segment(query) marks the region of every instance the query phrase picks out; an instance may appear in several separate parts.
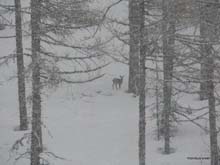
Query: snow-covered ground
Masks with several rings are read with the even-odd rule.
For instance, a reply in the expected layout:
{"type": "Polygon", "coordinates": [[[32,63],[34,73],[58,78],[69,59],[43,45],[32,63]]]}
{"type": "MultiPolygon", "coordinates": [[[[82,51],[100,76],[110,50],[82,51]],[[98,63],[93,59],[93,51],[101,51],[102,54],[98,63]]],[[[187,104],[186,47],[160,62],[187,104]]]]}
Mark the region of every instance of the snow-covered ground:
{"type": "MultiPolygon", "coordinates": [[[[43,108],[43,122],[45,126],[43,134],[44,142],[46,151],[51,152],[60,157],[65,158],[65,160],[57,159],[50,157],[46,157],[53,165],[70,165],[75,164],[86,165],[90,164],[99,165],[120,165],[124,164],[131,165],[138,164],[138,98],[126,93],[127,83],[127,67],[122,64],[113,64],[106,69],[107,73],[105,77],[89,84],[69,86],[64,85],[54,92],[48,91],[49,95],[44,95],[43,108]],[[125,81],[123,85],[123,89],[114,92],[111,87],[112,83],[111,78],[122,74],[125,75],[125,81]]],[[[156,125],[156,121],[152,116],[152,112],[147,109],[146,142],[146,160],[147,164],[160,165],[178,165],[186,164],[190,165],[209,164],[208,160],[200,161],[187,160],[187,156],[208,156],[209,150],[208,135],[190,123],[184,123],[178,126],[178,131],[175,136],[171,140],[171,146],[175,149],[175,153],[168,155],[161,154],[160,149],[163,145],[163,141],[157,141],[155,133],[156,125]]],[[[29,160],[26,159],[14,160],[19,154],[26,151],[19,148],[17,155],[9,151],[16,140],[23,136],[25,132],[13,131],[18,125],[18,114],[16,81],[12,80],[0,86],[0,130],[1,134],[0,139],[0,165],[11,165],[16,162],[19,165],[24,165],[29,164],[29,160]]],[[[155,99],[148,97],[146,103],[150,103],[155,99]]],[[[25,148],[30,144],[25,144],[25,148]]]]}

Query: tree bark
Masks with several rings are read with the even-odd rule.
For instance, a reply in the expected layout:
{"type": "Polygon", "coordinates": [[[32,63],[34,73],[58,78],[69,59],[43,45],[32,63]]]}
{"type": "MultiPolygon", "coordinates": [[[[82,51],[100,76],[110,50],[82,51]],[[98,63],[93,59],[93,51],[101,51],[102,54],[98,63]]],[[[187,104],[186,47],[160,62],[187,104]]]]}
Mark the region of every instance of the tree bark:
{"type": "Polygon", "coordinates": [[[41,92],[40,71],[40,34],[41,6],[41,0],[31,0],[31,20],[32,40],[32,63],[33,67],[32,76],[32,122],[31,143],[31,165],[40,165],[40,154],[42,151],[42,140],[41,119],[41,92]]]}
{"type": "MultiPolygon", "coordinates": [[[[207,87],[207,83],[206,79],[207,75],[207,65],[208,65],[205,51],[206,51],[204,42],[202,43],[200,47],[201,57],[201,62],[200,67],[201,65],[200,72],[200,80],[201,78],[200,87],[200,91],[199,96],[200,94],[200,100],[203,100],[208,99],[207,87]]],[[[203,42],[204,40],[205,42],[206,30],[206,26],[204,21],[205,11],[205,6],[203,2],[201,5],[200,3],[200,36],[203,42]]]]}
{"type": "Polygon", "coordinates": [[[201,24],[203,24],[203,28],[202,38],[204,43],[204,57],[206,62],[205,69],[207,73],[204,79],[207,85],[207,90],[206,92],[208,96],[209,114],[209,119],[210,141],[210,149],[211,165],[218,165],[219,163],[218,147],[217,134],[216,118],[216,114],[214,88],[214,74],[215,64],[214,62],[215,54],[213,45],[217,40],[218,28],[217,30],[218,21],[218,17],[216,16],[218,13],[218,5],[219,1],[217,0],[207,0],[202,6],[203,8],[200,13],[201,14],[201,24]]]}
{"type": "Polygon", "coordinates": [[[174,51],[175,37],[174,39],[175,31],[175,19],[174,15],[175,13],[175,9],[174,5],[175,1],[173,0],[163,0],[163,26],[162,24],[163,32],[163,53],[164,57],[163,58],[164,75],[163,94],[163,100],[164,108],[163,106],[164,116],[164,120],[163,118],[164,124],[163,132],[164,134],[164,153],[169,155],[170,151],[170,115],[172,108],[172,81],[173,65],[174,51]]]}
{"type": "Polygon", "coordinates": [[[160,102],[159,104],[159,96],[160,98],[159,93],[159,70],[158,66],[157,57],[156,58],[156,63],[155,61],[156,65],[156,80],[155,89],[155,93],[156,101],[155,99],[156,103],[156,117],[157,133],[157,140],[160,140],[160,135],[161,131],[160,130],[160,112],[159,108],[160,110],[159,106],[160,102]]]}
{"type": "Polygon", "coordinates": [[[138,0],[140,1],[139,6],[140,15],[139,24],[140,29],[139,33],[140,45],[140,62],[139,60],[140,65],[139,84],[140,82],[139,95],[139,165],[145,165],[145,152],[146,148],[145,143],[146,136],[145,135],[146,124],[145,113],[145,84],[146,86],[145,77],[146,79],[145,63],[148,40],[147,32],[145,30],[145,5],[144,0],[138,0]]]}
{"type": "Polygon", "coordinates": [[[216,119],[215,99],[214,93],[214,85],[213,81],[214,75],[214,60],[212,56],[211,47],[211,45],[207,45],[206,47],[208,55],[209,54],[208,58],[209,66],[207,70],[208,70],[207,81],[208,96],[209,114],[209,118],[210,136],[210,141],[211,161],[211,165],[218,165],[218,147],[217,136],[216,119]]]}
{"type": "Polygon", "coordinates": [[[20,124],[20,130],[27,130],[28,128],[28,121],[27,114],[26,101],[25,82],[25,71],[24,66],[23,51],[22,32],[22,28],[21,9],[21,4],[20,0],[16,0],[14,1],[15,5],[15,11],[16,29],[16,46],[17,64],[17,68],[18,86],[18,96],[19,106],[20,124]]]}
{"type": "Polygon", "coordinates": [[[139,89],[138,91],[139,84],[138,80],[139,80],[138,76],[139,72],[139,56],[140,52],[139,39],[139,21],[138,23],[139,17],[139,0],[129,0],[129,32],[130,36],[129,45],[129,78],[128,87],[128,91],[135,94],[138,94],[139,89]]]}

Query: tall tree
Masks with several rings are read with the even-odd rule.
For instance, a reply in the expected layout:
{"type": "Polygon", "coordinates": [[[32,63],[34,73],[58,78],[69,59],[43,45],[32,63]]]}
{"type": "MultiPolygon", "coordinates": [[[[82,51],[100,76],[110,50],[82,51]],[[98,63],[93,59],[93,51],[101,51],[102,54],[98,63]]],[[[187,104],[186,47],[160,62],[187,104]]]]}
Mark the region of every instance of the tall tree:
{"type": "Polygon", "coordinates": [[[209,66],[207,69],[208,74],[207,77],[207,87],[209,111],[209,120],[210,138],[210,148],[211,154],[210,152],[211,161],[211,165],[218,165],[219,160],[218,149],[217,134],[216,117],[215,98],[215,94],[214,96],[215,91],[213,79],[214,79],[214,63],[213,52],[210,50],[212,50],[211,45],[207,45],[205,49],[208,56],[207,59],[208,57],[209,66]]]}
{"type": "Polygon", "coordinates": [[[216,5],[220,2],[217,0],[207,0],[206,2],[201,5],[201,24],[203,25],[203,29],[202,37],[204,45],[203,48],[205,61],[206,61],[205,65],[206,73],[204,77],[203,78],[207,85],[207,91],[209,111],[209,118],[210,140],[210,149],[211,165],[217,165],[220,163],[219,162],[217,135],[216,117],[215,98],[214,76],[215,62],[214,64],[215,53],[213,45],[217,40],[218,39],[216,34],[218,33],[217,29],[218,25],[217,27],[218,22],[216,14],[218,14],[218,5],[216,5]]]}
{"type": "Polygon", "coordinates": [[[32,122],[31,143],[31,165],[40,165],[40,154],[42,151],[42,141],[41,120],[41,92],[40,71],[40,35],[41,7],[41,0],[31,0],[31,28],[32,48],[32,122]]]}
{"type": "Polygon", "coordinates": [[[163,10],[163,23],[162,27],[163,37],[163,69],[164,74],[163,95],[163,100],[164,108],[163,106],[164,116],[164,139],[165,143],[164,146],[164,150],[165,154],[169,154],[170,152],[170,115],[172,107],[172,84],[173,64],[174,52],[175,36],[174,38],[175,32],[175,8],[174,3],[175,5],[175,0],[163,0],[162,8],[163,10]]]}
{"type": "Polygon", "coordinates": [[[138,84],[139,62],[139,55],[140,51],[139,42],[139,23],[138,21],[140,16],[139,5],[139,0],[129,0],[129,37],[130,35],[129,44],[129,75],[128,90],[129,92],[137,94],[138,93],[138,89],[139,83],[138,84]]]}
{"type": "Polygon", "coordinates": [[[68,39],[72,40],[71,35],[72,33],[94,26],[96,20],[91,16],[95,16],[84,8],[86,8],[85,4],[89,0],[79,0],[75,1],[67,0],[58,1],[54,0],[49,1],[47,0],[31,0],[31,16],[32,58],[32,121],[31,156],[31,165],[39,165],[40,161],[40,154],[43,150],[42,140],[41,115],[42,110],[41,105],[41,92],[44,85],[51,82],[56,84],[61,82],[74,83],[84,83],[92,81],[103,76],[103,74],[96,76],[93,75],[85,80],[72,80],[72,75],[86,74],[98,71],[107,65],[97,66],[95,58],[101,58],[101,55],[97,53],[97,49],[96,44],[85,46],[81,43],[76,43],[80,46],[68,43],[68,39]],[[73,50],[77,49],[77,54],[67,55],[58,55],[51,50],[44,49],[43,45],[49,45],[52,47],[62,47],[73,50]],[[78,66],[74,66],[67,71],[60,65],[55,65],[59,62],[65,62],[74,63],[78,66]],[[79,52],[82,52],[82,56],[78,55],[79,52]]]}
{"type": "Polygon", "coordinates": [[[20,121],[20,130],[27,130],[28,128],[27,111],[26,106],[26,102],[25,83],[25,76],[24,65],[23,52],[22,33],[22,27],[21,8],[21,1],[19,0],[14,0],[15,6],[15,11],[16,29],[16,45],[17,63],[17,68],[18,86],[18,93],[19,103],[20,121]]]}
{"type": "MultiPolygon", "coordinates": [[[[207,83],[206,78],[208,73],[207,70],[208,61],[207,60],[205,51],[206,51],[205,45],[203,44],[200,45],[201,62],[200,67],[201,65],[200,74],[200,80],[201,78],[200,87],[200,100],[208,99],[208,94],[207,83]]],[[[202,3],[200,3],[200,36],[203,42],[204,40],[205,42],[206,26],[206,25],[204,21],[203,22],[204,18],[205,12],[204,4],[202,3]]]]}
{"type": "Polygon", "coordinates": [[[145,143],[145,131],[146,127],[145,110],[145,88],[146,84],[145,79],[146,77],[145,64],[147,49],[147,44],[148,39],[147,34],[145,28],[145,0],[139,0],[139,4],[140,18],[138,19],[139,23],[139,32],[140,52],[140,56],[139,60],[140,66],[139,81],[140,85],[139,90],[139,165],[145,165],[145,152],[146,148],[145,143]]]}

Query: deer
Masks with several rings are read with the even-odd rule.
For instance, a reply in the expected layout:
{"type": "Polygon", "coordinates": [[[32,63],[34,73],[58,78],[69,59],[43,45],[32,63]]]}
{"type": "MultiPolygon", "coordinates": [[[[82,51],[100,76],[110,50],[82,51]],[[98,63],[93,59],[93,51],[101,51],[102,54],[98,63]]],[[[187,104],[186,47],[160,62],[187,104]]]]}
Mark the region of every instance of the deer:
{"type": "Polygon", "coordinates": [[[115,78],[111,81],[113,81],[112,88],[118,90],[116,89],[120,89],[123,82],[123,80],[124,76],[120,76],[120,78],[115,78]]]}

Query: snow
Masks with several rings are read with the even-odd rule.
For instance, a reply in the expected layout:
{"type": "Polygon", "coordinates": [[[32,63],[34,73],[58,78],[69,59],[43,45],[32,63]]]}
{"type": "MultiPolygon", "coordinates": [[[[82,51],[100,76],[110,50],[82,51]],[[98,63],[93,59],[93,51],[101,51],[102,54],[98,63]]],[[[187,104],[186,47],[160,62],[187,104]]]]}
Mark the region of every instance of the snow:
{"type": "MultiPolygon", "coordinates": [[[[45,126],[43,134],[44,142],[46,151],[51,152],[60,157],[65,158],[65,160],[57,159],[48,156],[46,157],[53,165],[67,165],[78,164],[85,165],[89,164],[102,165],[118,165],[125,164],[129,165],[138,164],[138,98],[126,93],[127,82],[124,82],[123,89],[114,92],[111,87],[112,83],[112,77],[125,73],[127,67],[122,64],[115,64],[110,66],[106,70],[107,76],[90,84],[70,86],[64,85],[55,91],[44,96],[43,107],[43,122],[45,126]]],[[[187,156],[208,156],[209,150],[208,135],[190,123],[183,123],[178,126],[178,132],[171,140],[171,145],[176,151],[169,155],[164,155],[159,151],[163,146],[163,140],[157,142],[155,133],[156,125],[156,121],[152,117],[152,112],[147,109],[146,142],[146,162],[155,165],[166,165],[187,164],[192,165],[201,164],[199,160],[187,160],[187,156]]],[[[16,86],[16,81],[12,80],[0,87],[1,100],[0,103],[0,128],[1,132],[0,145],[0,165],[12,165],[18,155],[8,152],[17,139],[23,136],[25,132],[13,131],[18,124],[18,116],[16,86]]],[[[29,164],[29,160],[25,159],[21,159],[16,162],[19,165],[24,165],[29,164]]],[[[150,104],[155,99],[149,97],[146,102],[150,104]]],[[[209,164],[209,160],[203,160],[202,164],[209,164]]],[[[25,150],[19,149],[18,153],[25,150]]],[[[30,146],[27,143],[24,148],[30,146]]]]}

